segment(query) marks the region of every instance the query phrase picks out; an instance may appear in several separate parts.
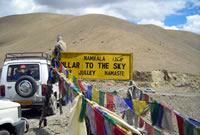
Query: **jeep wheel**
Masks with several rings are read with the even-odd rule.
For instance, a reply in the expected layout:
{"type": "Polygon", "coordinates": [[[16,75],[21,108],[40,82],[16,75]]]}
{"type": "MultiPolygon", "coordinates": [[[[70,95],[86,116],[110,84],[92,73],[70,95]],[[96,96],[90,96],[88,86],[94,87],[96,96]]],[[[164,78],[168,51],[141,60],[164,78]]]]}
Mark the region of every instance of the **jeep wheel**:
{"type": "Polygon", "coordinates": [[[10,134],[7,130],[3,129],[0,129],[0,135],[10,135],[10,134]]]}
{"type": "Polygon", "coordinates": [[[17,94],[22,97],[26,98],[30,97],[34,95],[37,89],[37,85],[35,80],[33,80],[35,79],[29,76],[23,76],[21,77],[16,81],[15,88],[17,94]]]}
{"type": "Polygon", "coordinates": [[[54,95],[51,95],[51,97],[49,101],[49,106],[48,115],[55,115],[57,111],[57,100],[54,95]]]}

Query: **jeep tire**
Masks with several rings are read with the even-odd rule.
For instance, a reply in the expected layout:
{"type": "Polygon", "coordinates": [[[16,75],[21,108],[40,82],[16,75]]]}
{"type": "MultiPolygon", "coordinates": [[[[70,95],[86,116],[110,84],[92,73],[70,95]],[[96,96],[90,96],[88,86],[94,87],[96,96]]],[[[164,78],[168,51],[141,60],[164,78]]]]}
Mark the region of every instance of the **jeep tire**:
{"type": "Polygon", "coordinates": [[[0,129],[0,135],[10,135],[10,134],[7,130],[3,129],[0,129]]]}
{"type": "Polygon", "coordinates": [[[49,104],[48,115],[55,115],[57,111],[57,101],[56,97],[52,94],[49,100],[49,104]]]}
{"type": "Polygon", "coordinates": [[[30,76],[23,76],[19,78],[16,82],[15,87],[16,93],[20,96],[24,98],[32,97],[35,93],[37,90],[37,86],[36,82],[34,78],[30,76]]]}

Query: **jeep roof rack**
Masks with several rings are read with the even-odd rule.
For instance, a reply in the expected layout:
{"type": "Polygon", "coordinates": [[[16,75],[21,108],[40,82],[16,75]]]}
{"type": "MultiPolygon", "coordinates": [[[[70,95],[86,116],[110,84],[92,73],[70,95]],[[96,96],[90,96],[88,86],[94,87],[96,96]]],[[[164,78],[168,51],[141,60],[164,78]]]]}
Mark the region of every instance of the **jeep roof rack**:
{"type": "Polygon", "coordinates": [[[48,54],[43,52],[25,52],[21,53],[7,53],[5,56],[4,62],[8,60],[8,61],[11,60],[26,59],[41,59],[50,60],[51,58],[52,57],[48,54]]]}

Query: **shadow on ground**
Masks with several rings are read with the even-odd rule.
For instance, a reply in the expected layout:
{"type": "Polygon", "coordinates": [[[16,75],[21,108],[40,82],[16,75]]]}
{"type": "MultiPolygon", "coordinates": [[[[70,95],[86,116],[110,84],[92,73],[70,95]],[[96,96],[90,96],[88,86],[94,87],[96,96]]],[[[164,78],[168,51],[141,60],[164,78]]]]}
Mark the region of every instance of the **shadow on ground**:
{"type": "Polygon", "coordinates": [[[22,111],[22,117],[24,117],[28,119],[40,119],[41,113],[41,111],[37,110],[25,110],[27,111],[22,111]]]}
{"type": "Polygon", "coordinates": [[[34,128],[30,129],[36,134],[34,135],[52,135],[47,131],[45,130],[47,129],[39,128],[34,128]]]}

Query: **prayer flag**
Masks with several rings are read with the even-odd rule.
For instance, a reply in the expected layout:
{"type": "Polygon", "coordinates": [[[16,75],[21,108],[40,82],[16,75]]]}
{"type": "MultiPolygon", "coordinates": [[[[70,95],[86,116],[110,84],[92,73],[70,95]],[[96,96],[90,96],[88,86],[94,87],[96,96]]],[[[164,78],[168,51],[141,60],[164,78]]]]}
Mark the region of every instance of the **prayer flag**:
{"type": "Polygon", "coordinates": [[[92,100],[92,86],[89,86],[88,84],[88,89],[86,95],[86,97],[90,100],[92,100]]]}
{"type": "Polygon", "coordinates": [[[70,113],[69,113],[70,115],[69,124],[67,128],[67,131],[68,135],[87,135],[86,127],[84,118],[82,123],[81,121],[80,123],[79,118],[80,117],[76,117],[80,115],[82,100],[82,98],[79,94],[74,100],[73,104],[72,102],[72,107],[70,109],[70,113]],[[77,128],[74,128],[75,127],[77,128]]]}
{"type": "Polygon", "coordinates": [[[145,94],[145,101],[148,102],[149,102],[149,95],[145,94]]]}
{"type": "Polygon", "coordinates": [[[79,118],[80,123],[81,122],[83,122],[83,120],[85,117],[86,109],[86,105],[87,103],[84,97],[82,95],[82,101],[81,110],[79,118]]]}
{"type": "Polygon", "coordinates": [[[152,126],[145,122],[145,130],[147,131],[147,135],[154,135],[154,128],[153,130],[152,126]]]}
{"type": "Polygon", "coordinates": [[[133,110],[129,109],[125,111],[125,113],[126,119],[128,124],[133,125],[133,120],[134,114],[133,110]]]}
{"type": "Polygon", "coordinates": [[[113,127],[114,135],[127,135],[127,134],[123,132],[120,128],[115,125],[113,127]]]}
{"type": "Polygon", "coordinates": [[[191,118],[188,118],[189,121],[194,125],[198,127],[200,127],[200,122],[197,121],[191,118]]]}
{"type": "Polygon", "coordinates": [[[117,127],[122,131],[124,131],[122,132],[126,134],[124,135],[132,135],[131,131],[129,131],[122,127],[118,124],[116,124],[117,127]]]}
{"type": "Polygon", "coordinates": [[[95,88],[93,88],[92,91],[92,101],[96,102],[97,104],[99,101],[99,90],[98,90],[95,88]]]}
{"type": "Polygon", "coordinates": [[[184,119],[184,135],[193,135],[194,133],[195,126],[192,124],[186,119],[184,119]]]}
{"type": "Polygon", "coordinates": [[[84,91],[85,89],[82,84],[81,80],[80,79],[76,80],[78,81],[78,84],[81,91],[84,91]]]}
{"type": "Polygon", "coordinates": [[[153,127],[154,131],[154,135],[163,135],[158,129],[154,128],[153,127]]]}
{"type": "Polygon", "coordinates": [[[130,108],[130,109],[134,110],[133,109],[132,101],[130,99],[124,98],[123,98],[126,103],[130,108]]]}
{"type": "Polygon", "coordinates": [[[152,103],[150,103],[149,106],[151,114],[152,125],[156,125],[158,119],[160,106],[160,103],[154,102],[152,103]]]}
{"type": "Polygon", "coordinates": [[[88,88],[88,84],[84,82],[82,82],[83,87],[85,90],[86,92],[88,88]]]}
{"type": "Polygon", "coordinates": [[[144,125],[144,121],[140,116],[139,121],[139,128],[142,128],[144,125]]]}
{"type": "Polygon", "coordinates": [[[88,118],[90,123],[92,135],[93,133],[95,135],[96,133],[96,129],[95,118],[95,114],[93,108],[93,106],[91,104],[87,103],[86,108],[86,114],[85,114],[88,118]]]}
{"type": "Polygon", "coordinates": [[[68,105],[69,101],[69,87],[67,85],[66,94],[66,102],[68,105]]]}
{"type": "Polygon", "coordinates": [[[78,81],[77,83],[77,79],[74,75],[73,77],[74,86],[75,84],[76,88],[79,88],[78,81]]]}
{"type": "Polygon", "coordinates": [[[141,114],[144,110],[145,109],[147,108],[147,105],[145,101],[133,100],[132,101],[134,110],[137,115],[141,115],[141,114]]]}
{"type": "Polygon", "coordinates": [[[99,91],[99,105],[104,106],[104,104],[105,92],[99,91]]]}
{"type": "Polygon", "coordinates": [[[200,135],[200,127],[198,127],[197,129],[196,127],[197,135],[200,135]]]}
{"type": "Polygon", "coordinates": [[[177,121],[178,128],[179,134],[180,135],[184,135],[184,121],[183,117],[176,113],[175,113],[177,121]]]}
{"type": "Polygon", "coordinates": [[[66,71],[66,78],[69,78],[69,72],[66,68],[65,73],[66,71]]]}
{"type": "Polygon", "coordinates": [[[128,105],[127,105],[123,99],[124,98],[122,98],[118,96],[114,96],[114,103],[116,108],[119,113],[120,111],[120,113],[129,109],[128,105]]]}
{"type": "Polygon", "coordinates": [[[110,122],[106,119],[104,119],[104,124],[107,134],[108,135],[114,135],[113,128],[112,129],[113,126],[111,122],[110,122]]]}
{"type": "Polygon", "coordinates": [[[162,125],[163,112],[163,107],[160,103],[159,106],[158,118],[156,124],[159,128],[162,128],[161,123],[162,125]]]}
{"type": "Polygon", "coordinates": [[[99,111],[94,108],[93,108],[95,113],[95,117],[96,131],[96,135],[104,135],[104,119],[102,115],[99,111]]]}
{"type": "Polygon", "coordinates": [[[163,110],[163,114],[162,125],[161,123],[162,128],[166,129],[172,132],[174,132],[173,123],[172,122],[171,113],[172,113],[170,109],[165,107],[162,108],[165,108],[163,110]]]}
{"type": "Polygon", "coordinates": [[[107,107],[106,105],[107,109],[108,109],[112,111],[113,111],[114,104],[113,101],[113,95],[109,93],[106,93],[107,107]]]}

